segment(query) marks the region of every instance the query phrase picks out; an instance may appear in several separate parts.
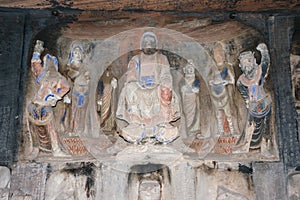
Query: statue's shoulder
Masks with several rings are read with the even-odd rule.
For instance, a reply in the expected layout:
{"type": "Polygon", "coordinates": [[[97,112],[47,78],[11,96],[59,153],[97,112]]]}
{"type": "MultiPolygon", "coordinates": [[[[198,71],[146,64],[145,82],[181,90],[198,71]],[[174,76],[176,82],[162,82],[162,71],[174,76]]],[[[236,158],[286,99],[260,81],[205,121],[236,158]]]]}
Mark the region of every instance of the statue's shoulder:
{"type": "Polygon", "coordinates": [[[157,60],[158,60],[163,63],[167,63],[166,64],[168,63],[168,59],[167,56],[159,52],[157,54],[157,60]]]}

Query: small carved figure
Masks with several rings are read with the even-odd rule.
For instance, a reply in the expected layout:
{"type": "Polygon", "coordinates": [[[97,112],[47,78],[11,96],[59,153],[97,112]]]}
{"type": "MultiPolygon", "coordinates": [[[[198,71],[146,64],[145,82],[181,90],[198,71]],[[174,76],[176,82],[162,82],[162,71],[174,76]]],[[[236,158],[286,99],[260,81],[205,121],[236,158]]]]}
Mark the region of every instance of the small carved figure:
{"type": "Polygon", "coordinates": [[[141,48],[142,52],[131,59],[128,65],[128,69],[126,73],[126,77],[125,84],[121,92],[116,113],[116,117],[127,122],[129,125],[121,129],[122,130],[121,134],[124,138],[126,140],[133,143],[139,143],[145,138],[156,138],[159,142],[166,143],[172,142],[178,135],[178,128],[172,125],[171,122],[173,122],[180,118],[180,113],[178,99],[172,87],[172,76],[171,76],[169,63],[167,57],[157,51],[157,36],[152,32],[145,32],[141,38],[141,48]]]}
{"type": "MultiPolygon", "coordinates": [[[[268,70],[270,62],[270,58],[266,44],[261,43],[256,47],[261,53],[261,62],[259,65],[256,63],[256,59],[253,52],[248,51],[241,53],[239,57],[240,63],[239,65],[243,73],[239,78],[237,82],[237,87],[243,98],[246,104],[247,109],[249,114],[248,127],[250,130],[252,125],[253,127],[252,136],[250,144],[250,149],[259,149],[263,138],[267,141],[270,139],[269,132],[269,124],[272,102],[270,95],[265,91],[264,86],[264,82],[267,75],[268,70]]],[[[243,131],[247,133],[247,130],[243,131]]]]}
{"type": "Polygon", "coordinates": [[[231,134],[233,134],[236,132],[234,126],[231,108],[227,88],[226,86],[229,84],[234,84],[234,77],[233,75],[228,68],[224,68],[224,70],[219,74],[215,75],[214,79],[208,82],[211,87],[211,93],[212,101],[214,106],[218,124],[218,131],[220,135],[224,135],[225,131],[225,127],[224,120],[227,124],[228,122],[228,127],[231,134]],[[226,78],[228,74],[229,78],[227,80],[226,78]]]}
{"type": "Polygon", "coordinates": [[[84,50],[81,44],[74,42],[71,46],[70,56],[68,66],[68,70],[67,75],[71,80],[73,84],[72,91],[71,105],[70,120],[70,127],[69,127],[71,135],[77,135],[84,132],[85,130],[86,117],[87,113],[86,112],[88,104],[89,98],[88,100],[89,94],[89,84],[90,78],[89,71],[83,66],[83,62],[84,50]]]}
{"type": "Polygon", "coordinates": [[[199,113],[199,98],[200,82],[195,76],[195,70],[194,65],[192,60],[189,60],[187,64],[183,69],[185,77],[185,85],[183,85],[181,89],[183,105],[183,112],[185,116],[186,120],[186,126],[189,132],[196,132],[200,130],[200,117],[196,115],[199,113]]]}
{"type": "Polygon", "coordinates": [[[114,103],[116,96],[115,91],[117,87],[117,80],[108,69],[104,74],[103,78],[99,81],[98,86],[98,93],[97,110],[100,116],[100,125],[102,130],[105,131],[111,131],[114,129],[115,125],[114,112],[115,112],[114,103]]]}
{"type": "Polygon", "coordinates": [[[33,145],[33,151],[31,156],[36,157],[40,149],[45,151],[52,152],[54,156],[67,156],[60,148],[59,143],[58,134],[54,124],[53,107],[57,106],[56,105],[57,101],[61,100],[64,95],[69,91],[70,87],[65,77],[62,76],[58,71],[58,63],[57,58],[48,54],[44,56],[43,61],[43,67],[40,57],[41,54],[44,50],[43,46],[43,42],[38,40],[34,48],[34,52],[31,61],[31,68],[38,88],[32,101],[28,104],[27,109],[33,145]]]}
{"type": "Polygon", "coordinates": [[[298,55],[296,55],[290,54],[290,64],[291,68],[292,82],[293,94],[295,101],[295,103],[298,114],[300,113],[300,56],[298,55]]]}
{"type": "Polygon", "coordinates": [[[150,180],[144,179],[143,178],[140,182],[139,189],[139,199],[142,200],[158,200],[162,199],[161,197],[162,189],[161,182],[160,184],[159,180],[154,180],[148,179],[150,180]]]}

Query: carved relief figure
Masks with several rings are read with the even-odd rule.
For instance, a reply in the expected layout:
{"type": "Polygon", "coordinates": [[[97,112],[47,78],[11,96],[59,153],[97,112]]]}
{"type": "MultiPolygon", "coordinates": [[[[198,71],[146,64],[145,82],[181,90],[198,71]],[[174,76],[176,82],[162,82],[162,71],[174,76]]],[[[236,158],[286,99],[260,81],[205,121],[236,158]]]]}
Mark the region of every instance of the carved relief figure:
{"type": "Polygon", "coordinates": [[[160,180],[154,180],[148,179],[150,180],[144,179],[142,179],[139,186],[139,200],[161,200],[161,191],[162,193],[161,183],[158,181],[160,180]]]}
{"type": "Polygon", "coordinates": [[[120,95],[116,117],[127,122],[127,126],[122,128],[121,134],[127,142],[137,143],[141,142],[144,138],[155,137],[159,142],[166,143],[172,142],[178,135],[178,129],[170,123],[180,118],[180,113],[178,99],[172,87],[172,77],[170,71],[169,63],[166,56],[163,55],[157,51],[157,36],[152,32],[145,32],[141,38],[141,48],[142,52],[131,59],[128,65],[128,69],[125,75],[126,77],[125,83],[120,95]]]}
{"type": "Polygon", "coordinates": [[[211,87],[211,92],[212,102],[215,108],[215,110],[218,126],[218,132],[220,135],[224,135],[225,131],[225,123],[227,123],[231,135],[236,133],[234,126],[231,107],[230,104],[228,91],[226,86],[229,84],[234,84],[234,78],[233,74],[226,68],[219,74],[215,75],[214,79],[208,82],[211,87]],[[229,79],[226,79],[226,78],[228,74],[229,79]]]}
{"type": "Polygon", "coordinates": [[[293,96],[295,100],[295,102],[296,108],[298,113],[300,113],[300,56],[298,55],[290,54],[290,63],[292,76],[292,80],[293,96]]]}
{"type": "Polygon", "coordinates": [[[186,118],[186,126],[189,132],[198,132],[200,129],[200,117],[196,115],[199,113],[199,100],[200,82],[195,76],[195,69],[192,60],[189,60],[186,66],[183,68],[185,80],[185,85],[183,85],[181,89],[183,104],[183,112],[186,118]]]}
{"type": "Polygon", "coordinates": [[[97,111],[99,113],[100,117],[100,125],[102,130],[105,131],[111,131],[115,128],[115,123],[114,114],[111,114],[115,112],[114,103],[116,96],[115,91],[117,87],[117,80],[112,74],[109,70],[107,70],[102,78],[102,80],[100,80],[98,84],[97,111]]]}
{"type": "Polygon", "coordinates": [[[61,100],[64,95],[69,91],[70,87],[65,77],[62,76],[58,71],[58,63],[57,58],[48,54],[44,56],[43,61],[43,66],[40,56],[44,50],[43,46],[43,42],[38,40],[34,48],[34,52],[31,61],[31,68],[34,77],[36,81],[37,90],[34,97],[31,101],[27,106],[28,118],[29,121],[33,147],[32,157],[36,157],[39,149],[48,152],[52,152],[54,156],[64,156],[66,155],[61,149],[59,145],[58,133],[54,124],[55,119],[54,118],[52,109],[56,106],[57,101],[61,100]]]}
{"type": "Polygon", "coordinates": [[[71,103],[70,122],[70,135],[77,135],[84,132],[85,128],[86,118],[86,112],[88,104],[89,86],[90,77],[89,73],[83,64],[83,60],[84,52],[82,45],[79,43],[74,42],[71,46],[70,56],[68,66],[68,70],[67,75],[71,80],[73,84],[71,95],[72,95],[71,99],[71,103]]]}
{"type": "Polygon", "coordinates": [[[239,78],[237,82],[237,87],[243,98],[246,104],[249,115],[248,125],[246,127],[247,131],[251,130],[252,136],[250,144],[250,149],[259,149],[261,145],[262,137],[267,141],[269,140],[269,122],[271,110],[272,102],[271,98],[268,92],[265,91],[264,86],[264,82],[267,75],[268,70],[270,62],[269,54],[267,47],[263,42],[257,46],[257,50],[261,51],[261,62],[259,65],[256,63],[256,59],[253,52],[249,51],[244,52],[240,54],[239,59],[240,63],[239,65],[243,73],[239,78]]]}

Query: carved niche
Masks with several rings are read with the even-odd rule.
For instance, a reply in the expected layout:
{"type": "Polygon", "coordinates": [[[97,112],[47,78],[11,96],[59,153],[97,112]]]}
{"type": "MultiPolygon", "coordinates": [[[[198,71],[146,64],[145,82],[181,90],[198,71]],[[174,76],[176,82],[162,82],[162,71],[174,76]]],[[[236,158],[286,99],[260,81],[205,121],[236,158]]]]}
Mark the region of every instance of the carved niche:
{"type": "MultiPolygon", "coordinates": [[[[24,159],[41,159],[45,157],[63,157],[63,159],[74,159],[82,157],[100,159],[113,156],[117,158],[138,154],[144,150],[155,159],[156,153],[169,153],[180,156],[186,154],[192,159],[197,159],[217,155],[219,159],[234,159],[247,158],[251,160],[277,160],[278,156],[274,124],[273,99],[268,73],[270,66],[268,47],[258,32],[240,23],[232,21],[219,24],[212,24],[194,29],[180,22],[166,25],[160,28],[150,27],[134,28],[121,32],[112,29],[113,35],[100,34],[100,30],[92,36],[88,35],[84,36],[85,30],[80,36],[72,35],[67,29],[56,42],[57,55],[48,55],[42,62],[44,43],[37,41],[34,48],[29,50],[32,56],[27,95],[24,122],[24,159]],[[48,77],[42,74],[49,74],[48,85],[41,82],[48,77]],[[34,117],[47,118],[49,114],[49,120],[34,119],[34,117]],[[42,92],[41,101],[35,101],[42,92]],[[187,28],[183,34],[182,27],[187,28]],[[37,71],[34,66],[39,66],[37,71]]],[[[145,180],[141,185],[156,187],[156,180],[145,180]]]]}

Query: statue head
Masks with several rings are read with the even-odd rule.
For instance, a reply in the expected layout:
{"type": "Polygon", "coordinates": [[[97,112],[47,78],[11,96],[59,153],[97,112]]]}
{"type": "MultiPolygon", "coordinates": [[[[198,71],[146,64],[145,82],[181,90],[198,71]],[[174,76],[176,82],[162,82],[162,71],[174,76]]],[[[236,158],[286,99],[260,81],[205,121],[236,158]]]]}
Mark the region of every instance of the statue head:
{"type": "Polygon", "coordinates": [[[251,79],[253,79],[254,78],[257,66],[256,60],[254,56],[254,53],[250,51],[246,51],[246,52],[241,53],[239,57],[239,62],[240,60],[239,66],[241,69],[246,78],[251,79]]]}
{"type": "Polygon", "coordinates": [[[188,60],[187,64],[186,65],[183,69],[183,71],[185,75],[185,77],[195,77],[195,73],[194,64],[192,60],[188,60]]]}
{"type": "Polygon", "coordinates": [[[156,52],[158,44],[157,46],[157,39],[156,35],[152,32],[146,32],[142,35],[141,40],[141,42],[140,47],[142,51],[146,54],[152,54],[156,52]]]}
{"type": "Polygon", "coordinates": [[[73,63],[77,64],[81,63],[83,59],[83,55],[84,51],[82,45],[78,43],[73,43],[71,46],[70,56],[69,63],[71,65],[73,63]]]}
{"type": "Polygon", "coordinates": [[[226,48],[223,42],[217,42],[217,43],[214,49],[213,50],[213,57],[215,61],[217,66],[220,67],[224,67],[227,59],[226,56],[226,52],[225,54],[226,48]]]}
{"type": "Polygon", "coordinates": [[[43,58],[43,68],[46,70],[51,70],[58,71],[58,61],[56,57],[54,56],[52,56],[48,54],[46,54],[43,58]]]}

